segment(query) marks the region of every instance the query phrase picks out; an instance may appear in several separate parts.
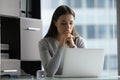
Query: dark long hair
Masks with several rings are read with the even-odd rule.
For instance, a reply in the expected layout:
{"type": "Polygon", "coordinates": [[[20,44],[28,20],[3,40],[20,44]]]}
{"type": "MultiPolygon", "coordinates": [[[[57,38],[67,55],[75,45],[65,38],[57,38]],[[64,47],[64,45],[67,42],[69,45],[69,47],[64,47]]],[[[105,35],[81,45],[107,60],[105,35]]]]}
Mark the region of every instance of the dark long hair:
{"type": "MultiPolygon", "coordinates": [[[[52,17],[51,23],[47,34],[46,33],[45,37],[51,37],[55,38],[58,34],[58,31],[56,25],[55,27],[55,22],[57,22],[58,18],[62,15],[69,14],[73,15],[74,19],[75,18],[75,14],[73,10],[69,7],[65,5],[62,5],[58,7],[55,11],[52,17]]],[[[72,34],[74,35],[78,35],[77,34],[75,30],[75,28],[73,28],[72,34]]]]}

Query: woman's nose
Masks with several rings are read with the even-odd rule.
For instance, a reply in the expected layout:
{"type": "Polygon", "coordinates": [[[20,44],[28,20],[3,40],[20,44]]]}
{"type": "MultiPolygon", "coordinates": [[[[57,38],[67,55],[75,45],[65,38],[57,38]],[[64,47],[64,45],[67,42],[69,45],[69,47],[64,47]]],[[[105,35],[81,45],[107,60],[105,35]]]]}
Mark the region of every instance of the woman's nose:
{"type": "Polygon", "coordinates": [[[69,28],[70,28],[70,25],[68,23],[66,27],[69,28]]]}

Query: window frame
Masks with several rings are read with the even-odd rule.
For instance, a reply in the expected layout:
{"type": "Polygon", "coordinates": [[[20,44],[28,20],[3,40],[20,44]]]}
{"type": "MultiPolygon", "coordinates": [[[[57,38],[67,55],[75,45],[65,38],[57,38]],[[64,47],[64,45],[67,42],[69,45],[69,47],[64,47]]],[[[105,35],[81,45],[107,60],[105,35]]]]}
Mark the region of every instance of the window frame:
{"type": "Polygon", "coordinates": [[[118,56],[118,77],[120,74],[120,34],[119,36],[120,32],[120,22],[119,24],[120,20],[120,7],[119,3],[120,5],[120,0],[115,1],[118,3],[116,3],[117,5],[117,34],[118,46],[117,45],[118,50],[117,48],[118,54],[117,52],[118,56]]]}

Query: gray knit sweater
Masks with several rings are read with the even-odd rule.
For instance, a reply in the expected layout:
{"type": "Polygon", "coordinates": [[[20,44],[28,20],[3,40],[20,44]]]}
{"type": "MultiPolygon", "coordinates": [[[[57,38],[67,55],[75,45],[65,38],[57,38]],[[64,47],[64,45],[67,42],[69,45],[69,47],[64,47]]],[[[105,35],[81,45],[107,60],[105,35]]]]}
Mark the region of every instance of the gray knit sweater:
{"type": "MultiPolygon", "coordinates": [[[[40,40],[39,44],[39,48],[41,60],[42,64],[44,68],[45,74],[45,76],[50,77],[51,77],[55,75],[61,75],[62,73],[63,61],[62,57],[63,59],[63,52],[64,54],[65,47],[63,47],[59,46],[59,45],[58,41],[53,38],[47,37],[49,38],[44,38],[41,40],[40,40]]],[[[78,36],[77,35],[74,39],[75,44],[77,47],[78,48],[85,48],[86,46],[85,41],[82,37],[78,36]]]]}

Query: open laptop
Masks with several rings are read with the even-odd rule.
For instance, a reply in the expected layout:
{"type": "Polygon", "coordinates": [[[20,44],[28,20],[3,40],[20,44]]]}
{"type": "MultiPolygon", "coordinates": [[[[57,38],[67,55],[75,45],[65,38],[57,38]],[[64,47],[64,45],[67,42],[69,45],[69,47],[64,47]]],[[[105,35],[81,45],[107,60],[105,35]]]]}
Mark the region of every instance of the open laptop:
{"type": "Polygon", "coordinates": [[[97,77],[101,75],[103,69],[104,59],[104,49],[94,49],[84,48],[86,49],[80,48],[67,48],[65,52],[64,59],[63,70],[63,74],[61,75],[57,75],[54,77],[97,77]]]}

